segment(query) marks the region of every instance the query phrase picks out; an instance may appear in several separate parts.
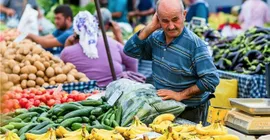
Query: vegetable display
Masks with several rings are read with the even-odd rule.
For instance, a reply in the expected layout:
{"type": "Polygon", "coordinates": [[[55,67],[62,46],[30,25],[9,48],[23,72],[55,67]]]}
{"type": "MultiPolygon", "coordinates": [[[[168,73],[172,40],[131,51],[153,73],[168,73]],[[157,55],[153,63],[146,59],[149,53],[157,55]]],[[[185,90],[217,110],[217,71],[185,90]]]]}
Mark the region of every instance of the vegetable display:
{"type": "Polygon", "coordinates": [[[18,109],[11,113],[5,114],[1,114],[1,124],[0,131],[2,135],[10,131],[17,133],[20,138],[23,139],[31,133],[36,135],[40,135],[46,133],[49,128],[55,129],[61,126],[69,131],[74,130],[74,131],[86,126],[86,129],[90,132],[94,128],[110,130],[114,127],[119,126],[121,119],[121,114],[122,112],[121,107],[111,106],[106,103],[103,99],[95,100],[90,99],[77,102],[71,102],[62,104],[58,104],[54,105],[51,109],[48,107],[43,105],[38,107],[33,107],[28,110],[26,109],[18,109]]]}
{"type": "Polygon", "coordinates": [[[221,70],[233,71],[234,72],[246,74],[261,74],[265,73],[265,64],[270,62],[270,28],[255,27],[248,30],[244,33],[236,37],[228,37],[219,41],[219,42],[213,45],[213,55],[216,67],[221,70]]]}
{"type": "Polygon", "coordinates": [[[84,73],[78,72],[73,64],[69,63],[65,63],[60,59],[54,56],[49,52],[40,47],[35,43],[29,40],[23,40],[22,42],[16,43],[8,41],[4,41],[0,42],[0,60],[1,62],[0,67],[1,79],[0,79],[3,84],[3,88],[5,91],[19,89],[46,87],[46,86],[66,83],[75,82],[85,82],[89,80],[84,73]]]}

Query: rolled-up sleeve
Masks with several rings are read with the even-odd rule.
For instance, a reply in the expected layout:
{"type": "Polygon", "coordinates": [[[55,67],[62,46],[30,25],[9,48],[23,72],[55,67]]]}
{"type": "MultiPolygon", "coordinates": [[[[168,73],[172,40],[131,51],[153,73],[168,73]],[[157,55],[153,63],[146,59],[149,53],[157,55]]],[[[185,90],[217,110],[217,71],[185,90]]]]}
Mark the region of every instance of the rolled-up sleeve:
{"type": "Polygon", "coordinates": [[[203,47],[197,47],[195,50],[194,55],[195,55],[193,63],[195,67],[195,70],[199,78],[196,84],[201,91],[202,92],[214,92],[216,87],[219,83],[219,78],[216,67],[215,66],[210,55],[206,46],[201,46],[203,47]]]}
{"type": "Polygon", "coordinates": [[[152,50],[150,41],[151,39],[151,34],[148,38],[144,40],[140,40],[138,36],[139,32],[135,34],[126,42],[124,49],[124,53],[129,56],[132,57],[140,59],[148,60],[152,60],[152,50]]]}

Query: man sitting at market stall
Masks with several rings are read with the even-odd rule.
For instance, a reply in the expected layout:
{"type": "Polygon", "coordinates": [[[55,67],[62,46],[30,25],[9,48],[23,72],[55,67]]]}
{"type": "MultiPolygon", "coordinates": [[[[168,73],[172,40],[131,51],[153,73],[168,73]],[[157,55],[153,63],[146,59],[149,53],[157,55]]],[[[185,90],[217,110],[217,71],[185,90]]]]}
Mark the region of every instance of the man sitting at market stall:
{"type": "Polygon", "coordinates": [[[73,16],[71,8],[67,5],[60,5],[54,10],[55,16],[55,23],[57,30],[55,30],[52,34],[45,36],[39,36],[32,34],[30,34],[26,37],[28,38],[41,45],[41,46],[55,55],[59,55],[63,49],[64,47],[65,42],[68,37],[73,34],[73,25],[72,27],[73,16]]]}
{"type": "Polygon", "coordinates": [[[183,0],[184,3],[186,7],[187,13],[186,18],[186,22],[190,22],[191,21],[193,17],[199,17],[205,19],[206,22],[208,22],[209,12],[208,7],[208,3],[204,0],[183,0]]]}
{"type": "Polygon", "coordinates": [[[159,0],[157,3],[157,12],[150,23],[144,28],[134,35],[130,39],[125,45],[124,52],[128,55],[135,58],[144,59],[153,61],[152,68],[154,85],[157,89],[157,95],[161,97],[165,100],[169,100],[170,99],[180,101],[187,105],[187,107],[180,117],[194,122],[199,124],[199,121],[206,122],[207,111],[209,103],[210,94],[214,92],[216,87],[219,83],[219,79],[216,68],[209,54],[206,44],[191,31],[186,28],[184,24],[186,13],[181,0],[172,0],[168,2],[165,0],[159,0]]]}
{"type": "MultiPolygon", "coordinates": [[[[67,41],[75,43],[74,45],[65,47],[61,54],[60,58],[65,62],[69,62],[75,65],[78,71],[85,73],[88,78],[97,81],[99,87],[103,87],[107,86],[111,82],[113,81],[110,69],[106,51],[103,38],[99,30],[99,26],[96,18],[87,11],[82,11],[77,14],[74,19],[74,37],[72,41],[67,40],[67,41]]],[[[124,55],[123,48],[124,48],[122,44],[107,36],[113,63],[116,75],[119,78],[127,78],[141,82],[144,82],[144,77],[136,73],[137,71],[137,60],[128,56],[124,55]],[[123,64],[124,66],[126,71],[123,70],[123,64]]],[[[68,38],[72,40],[72,37],[68,38]]]]}

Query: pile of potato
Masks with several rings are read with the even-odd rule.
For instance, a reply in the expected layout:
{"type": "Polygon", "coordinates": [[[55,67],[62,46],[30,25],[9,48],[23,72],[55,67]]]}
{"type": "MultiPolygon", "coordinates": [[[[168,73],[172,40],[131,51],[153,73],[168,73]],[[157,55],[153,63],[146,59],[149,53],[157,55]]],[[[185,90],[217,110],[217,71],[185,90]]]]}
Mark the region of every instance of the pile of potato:
{"type": "Polygon", "coordinates": [[[53,56],[50,52],[46,51],[35,43],[26,39],[21,42],[17,44],[9,41],[4,41],[0,42],[0,75],[1,75],[0,79],[1,83],[0,82],[1,89],[6,90],[22,89],[34,87],[38,88],[39,87],[43,87],[51,85],[74,82],[85,82],[89,80],[84,73],[78,72],[73,64],[69,63],[65,63],[58,58],[53,56]]]}

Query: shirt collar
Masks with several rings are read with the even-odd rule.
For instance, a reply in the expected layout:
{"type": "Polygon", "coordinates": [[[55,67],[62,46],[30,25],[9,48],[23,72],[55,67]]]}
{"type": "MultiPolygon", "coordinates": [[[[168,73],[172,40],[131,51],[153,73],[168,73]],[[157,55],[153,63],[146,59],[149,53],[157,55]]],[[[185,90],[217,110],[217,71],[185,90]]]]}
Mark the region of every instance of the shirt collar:
{"type": "MultiPolygon", "coordinates": [[[[164,30],[160,30],[160,34],[156,37],[157,41],[161,42],[162,44],[166,45],[165,35],[164,30]]],[[[186,31],[186,27],[184,27],[182,33],[171,42],[170,44],[174,44],[178,42],[180,38],[182,38],[183,35],[186,31]]]]}

